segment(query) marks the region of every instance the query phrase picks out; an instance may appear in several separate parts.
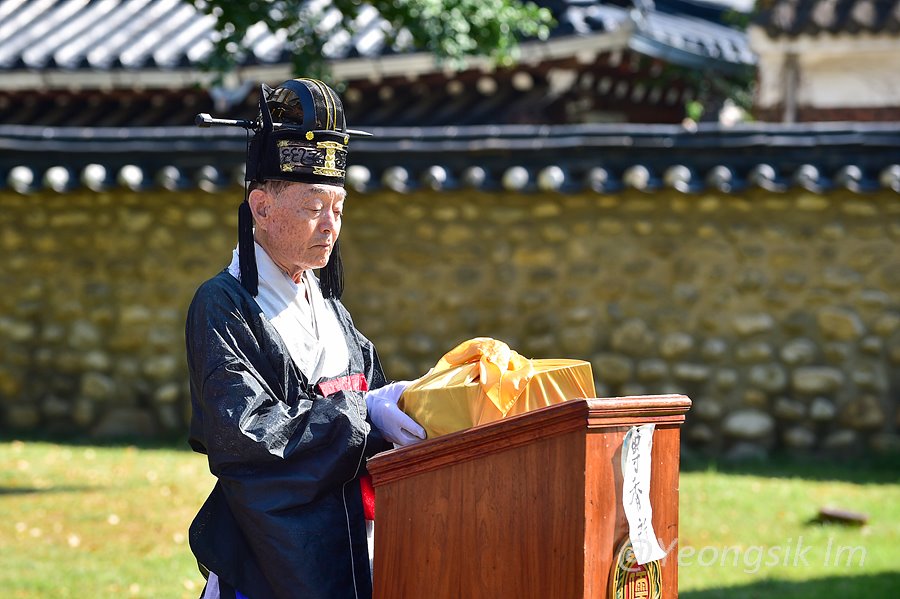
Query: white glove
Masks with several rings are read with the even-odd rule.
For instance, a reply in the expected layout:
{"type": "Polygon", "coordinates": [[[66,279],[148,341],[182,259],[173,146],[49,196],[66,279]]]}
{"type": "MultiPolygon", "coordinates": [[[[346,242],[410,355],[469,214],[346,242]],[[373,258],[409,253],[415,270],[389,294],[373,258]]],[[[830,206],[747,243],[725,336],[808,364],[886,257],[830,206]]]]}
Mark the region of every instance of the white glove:
{"type": "Polygon", "coordinates": [[[398,407],[397,403],[404,390],[410,385],[410,381],[398,381],[380,388],[368,391],[365,397],[369,417],[371,421],[387,440],[397,445],[409,445],[425,439],[426,435],[424,429],[398,407]]]}

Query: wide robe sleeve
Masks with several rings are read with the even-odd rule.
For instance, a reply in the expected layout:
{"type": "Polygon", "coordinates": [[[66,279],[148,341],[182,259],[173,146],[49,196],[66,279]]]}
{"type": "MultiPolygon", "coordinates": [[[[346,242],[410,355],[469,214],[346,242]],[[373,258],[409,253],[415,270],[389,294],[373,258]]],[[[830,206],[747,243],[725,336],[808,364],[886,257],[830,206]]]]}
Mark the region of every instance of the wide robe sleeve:
{"type": "MultiPolygon", "coordinates": [[[[310,579],[297,573],[309,568],[311,554],[323,562],[318,572],[324,580],[340,575],[350,552],[347,525],[332,530],[349,518],[345,487],[360,474],[365,458],[387,447],[367,421],[363,393],[343,390],[326,397],[318,394],[295,366],[275,329],[261,316],[257,305],[226,272],[200,287],[189,310],[186,331],[193,413],[190,443],[194,449],[208,455],[210,470],[218,479],[217,487],[251,551],[261,572],[280,597],[278,590],[318,598],[323,588],[304,588],[310,579]],[[333,543],[347,542],[335,550],[333,543]]],[[[373,388],[385,383],[373,347],[359,334],[349,349],[373,388]]]]}

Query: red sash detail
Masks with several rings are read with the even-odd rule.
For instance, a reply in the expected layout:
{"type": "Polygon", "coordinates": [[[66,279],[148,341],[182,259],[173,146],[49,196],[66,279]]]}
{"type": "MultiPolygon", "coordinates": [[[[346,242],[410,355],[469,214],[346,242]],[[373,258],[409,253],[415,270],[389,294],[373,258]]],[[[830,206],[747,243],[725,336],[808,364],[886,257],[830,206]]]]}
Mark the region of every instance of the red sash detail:
{"type": "Polygon", "coordinates": [[[371,475],[367,473],[360,477],[360,486],[361,490],[364,514],[365,519],[373,521],[375,520],[375,493],[371,475]]]}
{"type": "Polygon", "coordinates": [[[341,390],[364,391],[368,391],[368,383],[363,374],[359,373],[320,382],[317,386],[324,396],[329,396],[341,390]]]}
{"type": "MultiPolygon", "coordinates": [[[[324,381],[319,383],[318,387],[321,393],[326,397],[343,390],[362,391],[368,391],[368,383],[363,374],[359,373],[324,381]]],[[[367,473],[360,477],[360,486],[365,520],[375,520],[375,494],[371,476],[367,473]]]]}

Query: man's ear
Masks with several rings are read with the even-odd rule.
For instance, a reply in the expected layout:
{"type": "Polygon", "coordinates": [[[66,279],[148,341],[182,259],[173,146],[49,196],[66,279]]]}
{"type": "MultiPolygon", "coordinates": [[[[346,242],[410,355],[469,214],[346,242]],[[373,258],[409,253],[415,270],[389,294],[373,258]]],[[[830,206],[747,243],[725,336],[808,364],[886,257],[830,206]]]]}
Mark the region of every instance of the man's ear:
{"type": "Polygon", "coordinates": [[[251,190],[248,197],[248,201],[256,226],[265,229],[265,223],[267,214],[271,204],[272,196],[264,190],[259,188],[251,190]]]}

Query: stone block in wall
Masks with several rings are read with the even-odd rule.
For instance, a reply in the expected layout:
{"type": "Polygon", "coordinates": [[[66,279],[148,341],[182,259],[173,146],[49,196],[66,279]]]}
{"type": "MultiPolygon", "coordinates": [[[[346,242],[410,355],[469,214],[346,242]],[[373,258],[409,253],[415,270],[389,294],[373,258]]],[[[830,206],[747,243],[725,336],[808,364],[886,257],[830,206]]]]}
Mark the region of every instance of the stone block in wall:
{"type": "Polygon", "coordinates": [[[767,393],[772,394],[784,391],[787,387],[789,381],[787,372],[780,364],[774,363],[767,364],[756,364],[751,367],[748,374],[748,382],[753,386],[767,393]]]}
{"type": "Polygon", "coordinates": [[[878,430],[884,427],[886,419],[885,413],[876,396],[868,394],[864,394],[855,399],[845,406],[840,415],[840,422],[844,425],[855,430],[866,431],[878,430]]]}
{"type": "Polygon", "coordinates": [[[769,452],[765,446],[759,443],[742,441],[735,444],[725,452],[724,460],[731,462],[738,462],[761,461],[768,459],[769,452]]]}
{"type": "Polygon", "coordinates": [[[694,401],[690,412],[697,418],[708,421],[716,421],[720,419],[723,413],[723,407],[719,401],[710,397],[702,397],[694,401]]]}
{"type": "MultiPolygon", "coordinates": [[[[630,382],[620,386],[620,396],[635,396],[646,395],[651,392],[645,386],[638,383],[630,382]]],[[[664,394],[669,392],[663,391],[659,392],[664,394]]]]}
{"type": "Polygon", "coordinates": [[[778,419],[789,421],[801,421],[806,417],[807,411],[806,405],[802,402],[786,397],[780,397],[775,400],[773,408],[773,412],[778,419]]]}
{"type": "Polygon", "coordinates": [[[824,358],[827,363],[832,364],[840,368],[851,362],[855,355],[855,346],[847,342],[831,341],[823,344],[822,349],[822,353],[824,358]]]}
{"type": "Polygon", "coordinates": [[[811,403],[809,409],[809,416],[813,421],[822,422],[827,422],[833,420],[837,414],[837,409],[832,401],[823,397],[815,397],[811,403]]]}
{"type": "Polygon", "coordinates": [[[81,355],[81,366],[84,370],[95,371],[106,371],[110,369],[111,365],[111,360],[109,355],[105,352],[101,350],[90,350],[81,355]]]}
{"type": "Polygon", "coordinates": [[[0,317],[0,339],[9,340],[18,343],[22,343],[32,340],[36,334],[36,330],[33,324],[15,318],[5,317],[0,317]]]}
{"type": "Polygon", "coordinates": [[[815,343],[805,337],[801,337],[797,339],[792,339],[783,345],[780,352],[781,358],[786,363],[792,366],[803,366],[811,364],[815,361],[818,351],[815,343]]]}
{"type": "Polygon", "coordinates": [[[559,332],[559,339],[560,349],[562,353],[560,357],[582,356],[587,355],[594,349],[597,344],[597,332],[591,327],[580,326],[582,327],[568,327],[559,332]]]}
{"type": "Polygon", "coordinates": [[[882,394],[887,392],[889,384],[886,372],[881,364],[876,362],[857,363],[851,372],[851,379],[859,389],[865,390],[882,394]]]}
{"type": "Polygon", "coordinates": [[[757,389],[746,389],[743,394],[743,404],[749,407],[758,408],[764,410],[768,408],[768,396],[764,391],[757,389]]]}
{"type": "Polygon", "coordinates": [[[189,211],[184,217],[184,221],[188,228],[196,230],[201,230],[208,229],[217,223],[215,214],[210,210],[202,208],[197,208],[189,211]]]}
{"type": "Polygon", "coordinates": [[[900,365],[900,341],[895,344],[891,345],[888,349],[888,354],[891,361],[894,364],[900,365]]]}
{"type": "Polygon", "coordinates": [[[645,383],[659,381],[664,379],[668,376],[669,370],[667,363],[664,360],[653,358],[638,361],[636,375],[638,380],[645,383]]]}
{"type": "Polygon", "coordinates": [[[832,393],[845,383],[845,379],[844,373],[837,368],[821,366],[809,366],[795,369],[792,376],[792,386],[793,390],[799,393],[812,395],[832,393]]]}
{"type": "Polygon", "coordinates": [[[99,328],[94,324],[85,320],[77,320],[71,325],[68,337],[69,346],[75,349],[82,350],[92,349],[99,346],[102,338],[102,334],[99,328]]]}
{"type": "Polygon", "coordinates": [[[41,402],[41,413],[48,418],[59,418],[68,417],[71,413],[73,408],[72,403],[53,395],[51,395],[44,398],[41,402]]]}
{"type": "Polygon", "coordinates": [[[836,307],[827,307],[820,310],[817,314],[817,319],[818,325],[824,336],[831,339],[842,341],[851,341],[859,338],[865,333],[865,328],[859,316],[852,310],[836,307]]]}
{"type": "Polygon", "coordinates": [[[403,339],[402,346],[405,351],[408,355],[419,357],[424,356],[431,356],[438,352],[442,352],[437,347],[435,341],[430,335],[420,332],[415,332],[408,335],[403,339]]]}
{"type": "Polygon", "coordinates": [[[873,328],[874,333],[883,338],[887,337],[893,334],[895,331],[900,330],[900,315],[896,312],[886,312],[878,317],[875,321],[873,328]]]}
{"type": "Polygon", "coordinates": [[[890,308],[895,302],[891,295],[880,289],[862,289],[856,294],[856,298],[854,304],[858,305],[863,315],[869,315],[880,314],[886,309],[890,308]]]}
{"type": "Polygon", "coordinates": [[[735,352],[735,358],[739,363],[746,364],[765,362],[770,361],[774,353],[772,346],[768,343],[764,341],[750,341],[738,345],[735,352]]]}
{"type": "Polygon", "coordinates": [[[80,397],[75,400],[71,416],[73,423],[85,430],[94,421],[97,410],[94,401],[88,398],[80,397]]]}
{"type": "Polygon", "coordinates": [[[862,280],[862,276],[854,269],[847,267],[832,267],[823,268],[822,277],[822,282],[825,287],[833,291],[842,292],[847,292],[858,287],[862,280]]]}
{"type": "Polygon", "coordinates": [[[716,388],[722,391],[728,391],[735,388],[739,380],[739,375],[736,369],[728,368],[720,368],[715,374],[713,378],[713,383],[716,388]]]}
{"type": "Polygon", "coordinates": [[[709,338],[702,344],[701,354],[704,360],[708,362],[717,362],[722,360],[727,357],[729,350],[729,345],[724,339],[718,338],[709,338]]]}
{"type": "Polygon", "coordinates": [[[755,313],[751,314],[739,314],[733,318],[733,326],[736,333],[740,336],[747,337],[768,332],[774,329],[775,321],[773,317],[767,313],[755,313]]]}
{"type": "Polygon", "coordinates": [[[869,335],[862,339],[859,345],[861,351],[866,354],[878,357],[884,349],[884,343],[881,338],[874,335],[869,335]]]}
{"type": "Polygon", "coordinates": [[[662,337],[659,344],[659,352],[661,356],[667,359],[673,359],[685,357],[693,350],[695,343],[694,337],[688,333],[680,332],[666,334],[662,337]]]}
{"type": "Polygon", "coordinates": [[[790,313],[780,321],[783,329],[790,334],[803,337],[812,335],[818,332],[818,329],[814,315],[807,311],[800,311],[799,310],[790,313]]]}
{"type": "Polygon", "coordinates": [[[155,407],[156,416],[161,428],[168,432],[185,431],[188,421],[183,421],[180,412],[176,406],[171,404],[164,404],[155,407]]]}
{"type": "Polygon", "coordinates": [[[686,436],[691,443],[706,444],[714,440],[716,436],[711,427],[704,423],[700,422],[686,427],[686,436]]]}
{"type": "Polygon", "coordinates": [[[687,283],[678,283],[674,285],[672,292],[672,296],[678,304],[687,305],[691,305],[699,299],[701,292],[697,286],[687,283]]]}
{"type": "Polygon", "coordinates": [[[767,413],[760,410],[753,409],[737,410],[726,416],[723,422],[723,430],[728,436],[745,440],[757,440],[764,439],[773,433],[775,423],[773,418],[767,413]]]}
{"type": "Polygon", "coordinates": [[[514,345],[512,346],[521,345],[522,349],[517,351],[522,354],[530,357],[547,356],[555,355],[557,351],[557,341],[555,335],[551,333],[540,335],[529,335],[520,343],[516,343],[511,336],[507,338],[507,342],[514,345]]]}
{"type": "Polygon", "coordinates": [[[11,399],[18,397],[22,390],[22,375],[15,369],[5,365],[0,365],[0,400],[7,398],[11,399]]]}
{"type": "Polygon", "coordinates": [[[880,433],[872,436],[870,440],[869,445],[876,453],[894,455],[900,455],[900,435],[891,433],[880,433]]]}
{"type": "Polygon", "coordinates": [[[633,373],[634,367],[631,359],[623,355],[612,353],[602,353],[593,356],[591,360],[593,373],[595,377],[609,385],[616,386],[624,384],[631,380],[633,373]]]}
{"type": "Polygon", "coordinates": [[[628,320],[617,327],[612,333],[611,342],[612,348],[620,353],[635,357],[652,357],[656,344],[656,336],[642,319],[635,318],[628,320]]]}
{"type": "Polygon", "coordinates": [[[13,405],[7,404],[5,407],[5,423],[11,430],[22,431],[34,430],[40,422],[40,415],[39,406],[32,404],[20,404],[13,405]]]}
{"type": "Polygon", "coordinates": [[[154,418],[149,412],[143,409],[132,407],[125,408],[112,408],[100,416],[98,424],[92,429],[91,434],[93,438],[101,440],[123,438],[151,438],[157,435],[159,430],[154,418]]]}
{"type": "Polygon", "coordinates": [[[111,398],[115,392],[115,384],[112,378],[102,373],[96,372],[87,372],[81,379],[81,395],[88,399],[96,401],[105,401],[111,398]]]}
{"type": "Polygon", "coordinates": [[[688,383],[702,383],[707,381],[710,377],[712,371],[710,367],[703,364],[687,363],[678,363],[673,366],[672,371],[675,378],[688,383]]]}
{"type": "Polygon", "coordinates": [[[412,362],[399,356],[398,354],[382,354],[380,348],[378,353],[385,356],[384,361],[385,372],[389,379],[396,380],[413,380],[423,375],[427,370],[419,372],[412,362]]]}
{"type": "Polygon", "coordinates": [[[784,445],[790,449],[799,450],[806,450],[810,449],[815,445],[816,437],[814,432],[804,426],[795,426],[785,431],[783,437],[784,445]]]}
{"type": "Polygon", "coordinates": [[[834,431],[828,434],[822,443],[822,448],[828,450],[838,452],[845,451],[854,448],[858,443],[858,435],[855,431],[843,429],[834,431]]]}
{"type": "Polygon", "coordinates": [[[156,356],[148,359],[144,362],[142,370],[145,375],[156,381],[160,381],[172,379],[178,371],[182,363],[180,359],[173,354],[156,356]]]}
{"type": "Polygon", "coordinates": [[[158,387],[153,394],[154,401],[158,404],[171,404],[176,402],[182,394],[182,385],[175,382],[169,382],[158,387]]]}

